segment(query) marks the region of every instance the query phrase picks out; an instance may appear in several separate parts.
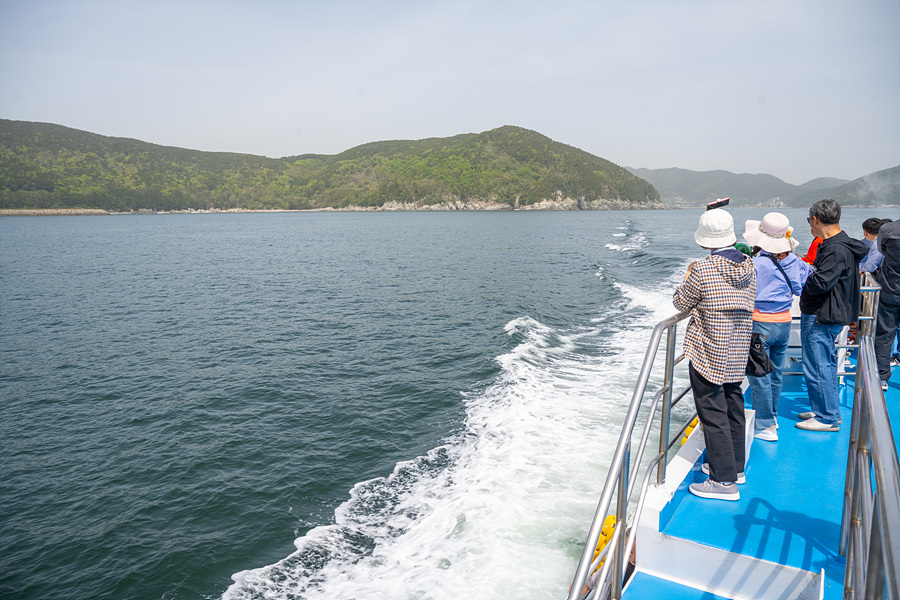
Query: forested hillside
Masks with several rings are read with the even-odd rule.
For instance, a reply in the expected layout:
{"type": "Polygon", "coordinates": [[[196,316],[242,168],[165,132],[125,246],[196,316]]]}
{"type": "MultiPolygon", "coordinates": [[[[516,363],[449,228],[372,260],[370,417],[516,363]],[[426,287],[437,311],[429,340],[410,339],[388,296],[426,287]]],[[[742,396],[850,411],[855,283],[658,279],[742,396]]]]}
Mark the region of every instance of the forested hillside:
{"type": "Polygon", "coordinates": [[[243,154],[204,152],[156,145],[135,140],[102,136],[51,124],[0,120],[0,208],[97,208],[115,212],[138,210],[233,209],[303,209],[383,206],[386,202],[427,205],[445,202],[481,202],[523,207],[562,197],[576,200],[578,208],[603,206],[598,200],[612,201],[608,207],[659,207],[659,196],[652,185],[608,161],[526,129],[508,126],[482,133],[412,141],[385,141],[366,144],[335,155],[304,155],[275,159],[243,154]]]}
{"type": "Polygon", "coordinates": [[[732,206],[806,207],[821,198],[833,198],[846,205],[863,206],[900,205],[900,166],[870,174],[850,182],[830,177],[817,178],[798,186],[790,184],[769,174],[737,174],[721,170],[700,172],[677,168],[656,169],[628,168],[631,172],[653,184],[665,202],[674,206],[699,206],[721,197],[730,197],[732,206]]]}

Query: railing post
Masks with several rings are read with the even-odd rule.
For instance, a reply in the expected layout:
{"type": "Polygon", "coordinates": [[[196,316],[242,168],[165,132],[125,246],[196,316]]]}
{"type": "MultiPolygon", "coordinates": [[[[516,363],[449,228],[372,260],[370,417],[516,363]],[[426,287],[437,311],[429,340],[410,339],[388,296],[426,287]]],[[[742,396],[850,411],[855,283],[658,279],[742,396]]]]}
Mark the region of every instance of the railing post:
{"type": "Polygon", "coordinates": [[[627,516],[630,466],[631,451],[629,442],[625,450],[623,465],[620,475],[616,511],[617,516],[616,527],[621,527],[614,550],[607,556],[607,560],[613,560],[611,573],[612,579],[611,600],[621,600],[624,571],[623,570],[623,561],[625,557],[627,516]]]}
{"type": "MultiPolygon", "coordinates": [[[[674,369],[676,342],[676,324],[672,324],[667,331],[667,336],[664,378],[663,384],[666,389],[662,399],[662,405],[660,421],[659,452],[665,454],[668,450],[670,427],[671,404],[674,382],[674,369]]],[[[662,485],[665,481],[666,459],[659,462],[657,474],[657,484],[662,485]]]]}
{"type": "MultiPolygon", "coordinates": [[[[854,392],[850,436],[844,486],[844,500],[839,547],[839,554],[848,559],[848,576],[850,567],[850,545],[852,545],[852,523],[860,518],[859,498],[854,496],[860,491],[856,483],[858,453],[867,447],[860,444],[860,426],[867,426],[868,418],[864,413],[867,399],[861,365],[863,359],[862,342],[864,336],[874,337],[877,319],[877,309],[880,299],[880,286],[872,278],[870,273],[863,273],[861,277],[861,296],[860,317],[868,317],[858,321],[857,332],[857,366],[854,381],[854,392]]],[[[863,437],[868,440],[867,434],[862,432],[863,437]]]]}
{"type": "Polygon", "coordinates": [[[859,448],[858,440],[860,424],[862,416],[861,411],[865,409],[864,386],[863,378],[860,376],[859,359],[854,384],[854,398],[851,413],[851,425],[844,485],[844,500],[839,548],[839,554],[847,559],[849,570],[849,559],[848,550],[851,538],[851,524],[858,516],[858,508],[855,504],[855,489],[857,456],[859,448]]]}
{"type": "Polygon", "coordinates": [[[867,563],[865,567],[865,579],[864,598],[882,598],[884,594],[886,581],[885,566],[882,548],[884,541],[881,536],[882,528],[879,511],[875,510],[872,520],[870,536],[867,549],[867,563]]]}

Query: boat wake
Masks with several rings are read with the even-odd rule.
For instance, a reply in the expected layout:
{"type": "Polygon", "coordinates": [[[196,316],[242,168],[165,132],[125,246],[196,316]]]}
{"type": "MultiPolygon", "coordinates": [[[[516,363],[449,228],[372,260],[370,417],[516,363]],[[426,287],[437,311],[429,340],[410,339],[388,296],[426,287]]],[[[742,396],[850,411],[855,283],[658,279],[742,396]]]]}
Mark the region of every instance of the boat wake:
{"type": "Polygon", "coordinates": [[[592,323],[570,331],[557,329],[525,315],[505,325],[513,349],[497,358],[502,371],[484,390],[464,394],[467,416],[462,431],[424,456],[398,464],[389,476],[359,483],[350,491],[350,498],[335,511],[333,524],[317,527],[295,541],[296,551],[276,564],[235,574],[223,600],[286,598],[361,600],[492,598],[508,596],[541,599],[565,593],[603,482],[651,329],[657,321],[673,313],[671,295],[676,276],[647,290],[616,282],[619,299],[592,323]]]}

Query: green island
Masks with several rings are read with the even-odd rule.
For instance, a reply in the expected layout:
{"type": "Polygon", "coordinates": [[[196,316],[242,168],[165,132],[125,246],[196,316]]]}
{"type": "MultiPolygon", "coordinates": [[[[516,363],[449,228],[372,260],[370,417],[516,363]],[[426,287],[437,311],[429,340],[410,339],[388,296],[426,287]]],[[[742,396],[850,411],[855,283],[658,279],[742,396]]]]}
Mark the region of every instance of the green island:
{"type": "Polygon", "coordinates": [[[53,124],[0,120],[0,207],[4,214],[45,214],[49,211],[87,210],[113,212],[280,210],[485,210],[523,209],[586,210],[665,208],[656,189],[647,181],[608,161],[524,128],[506,126],[481,133],[411,141],[382,141],[365,144],[335,155],[307,154],[276,159],[246,154],[198,151],[94,134],[53,124]]]}

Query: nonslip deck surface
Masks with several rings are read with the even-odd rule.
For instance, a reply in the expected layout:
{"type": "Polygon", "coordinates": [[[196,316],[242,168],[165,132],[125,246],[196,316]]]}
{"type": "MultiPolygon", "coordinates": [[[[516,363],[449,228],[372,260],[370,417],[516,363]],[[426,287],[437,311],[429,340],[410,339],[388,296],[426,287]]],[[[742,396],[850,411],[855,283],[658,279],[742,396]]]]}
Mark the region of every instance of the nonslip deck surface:
{"type": "Polygon", "coordinates": [[[655,577],[642,572],[636,572],[627,590],[627,600],[729,600],[724,597],[655,577]]]}
{"type": "MultiPolygon", "coordinates": [[[[779,439],[776,443],[754,440],[745,471],[747,482],[740,486],[741,498],[735,502],[703,499],[692,496],[682,487],[683,499],[663,531],[669,535],[777,563],[815,572],[826,569],[825,598],[841,598],[845,563],[838,553],[844,484],[850,428],[854,381],[850,377],[842,388],[841,407],[843,423],[838,433],[808,432],[795,428],[799,413],[810,410],[803,376],[787,376],[778,409],[779,439]]],[[[895,443],[900,437],[900,368],[895,367],[889,391],[884,394],[894,430],[895,443]]],[[[706,476],[699,472],[699,464],[695,468],[695,481],[702,481],[706,476]]]]}

